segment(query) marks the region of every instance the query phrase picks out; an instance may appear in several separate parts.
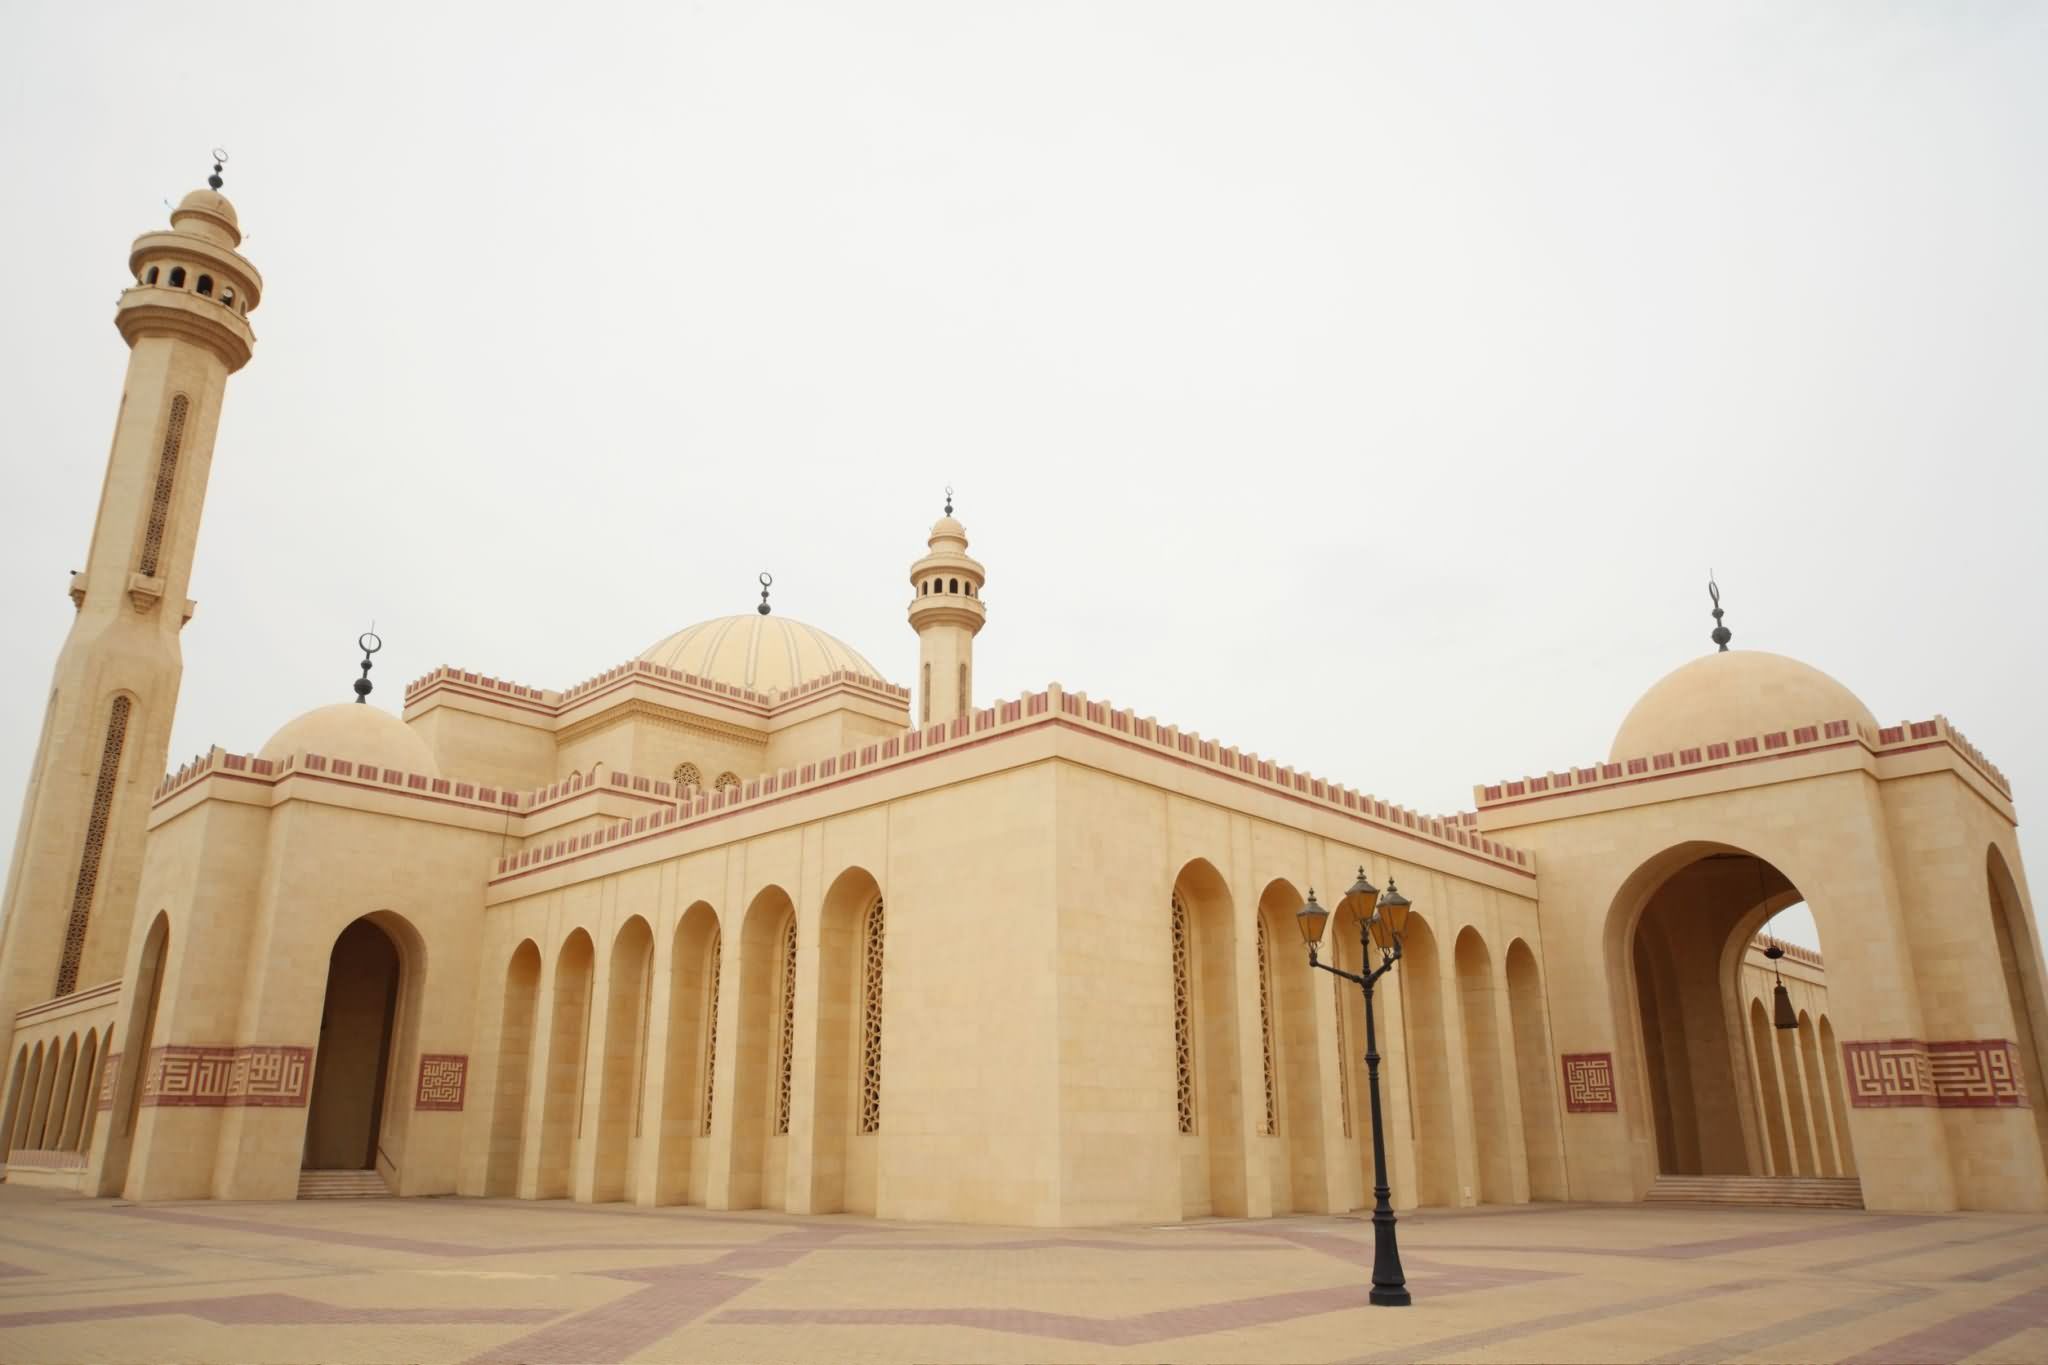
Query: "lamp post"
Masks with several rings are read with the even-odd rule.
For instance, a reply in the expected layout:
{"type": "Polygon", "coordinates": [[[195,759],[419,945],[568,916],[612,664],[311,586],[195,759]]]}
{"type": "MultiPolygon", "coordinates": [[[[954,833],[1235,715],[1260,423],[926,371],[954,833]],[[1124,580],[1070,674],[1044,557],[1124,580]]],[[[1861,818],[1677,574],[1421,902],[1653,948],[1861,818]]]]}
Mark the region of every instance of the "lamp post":
{"type": "Polygon", "coordinates": [[[1317,951],[1330,911],[1318,904],[1311,888],[1296,921],[1307,947],[1310,965],[1359,984],[1364,996],[1366,1024],[1366,1062],[1368,1070],[1375,1183],[1373,1218],[1375,1250],[1370,1303],[1376,1306],[1408,1306],[1411,1302],[1400,1261],[1385,1158],[1379,1083],[1379,1062],[1373,1006],[1373,985],[1401,959],[1403,934],[1411,902],[1399,893],[1391,876],[1384,892],[1372,885],[1361,866],[1358,877],[1339,905],[1350,908],[1361,924],[1361,974],[1354,974],[1320,962],[1317,951]],[[1368,969],[1373,945],[1380,949],[1380,966],[1368,969]]]}

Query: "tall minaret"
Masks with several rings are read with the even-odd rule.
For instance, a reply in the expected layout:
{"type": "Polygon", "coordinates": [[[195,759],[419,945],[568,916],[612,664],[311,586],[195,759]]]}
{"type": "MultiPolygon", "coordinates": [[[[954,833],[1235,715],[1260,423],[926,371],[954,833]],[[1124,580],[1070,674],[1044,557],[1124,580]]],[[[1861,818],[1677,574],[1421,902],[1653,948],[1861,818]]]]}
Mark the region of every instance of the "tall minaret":
{"type": "Polygon", "coordinates": [[[86,565],[69,580],[76,616],[56,664],[0,913],[0,1049],[19,1008],[116,978],[125,966],[150,799],[163,773],[182,669],[180,630],[195,606],[186,596],[226,379],[250,359],[254,338],[246,316],[260,301],[261,276],[236,250],[241,240],[235,208],[222,194],[218,160],[206,188],[189,193],[171,214],[171,230],[148,232],[134,241],[128,264],[135,283],[120,296],[114,321],[131,351],[86,565]]]}
{"type": "Polygon", "coordinates": [[[986,575],[982,565],[966,554],[968,542],[963,525],[952,516],[952,490],[948,489],[944,516],[932,526],[928,542],[929,552],[912,566],[911,577],[914,593],[909,608],[909,622],[920,638],[919,724],[932,724],[967,716],[972,705],[972,641],[985,622],[986,610],[981,594],[986,575]]]}

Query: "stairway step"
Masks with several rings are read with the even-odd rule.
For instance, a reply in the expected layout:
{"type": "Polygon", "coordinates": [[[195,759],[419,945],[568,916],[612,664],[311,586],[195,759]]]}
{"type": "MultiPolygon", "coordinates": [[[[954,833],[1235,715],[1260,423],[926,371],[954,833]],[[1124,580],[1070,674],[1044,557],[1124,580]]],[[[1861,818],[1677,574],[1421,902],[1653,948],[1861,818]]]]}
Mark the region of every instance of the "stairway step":
{"type": "Polygon", "coordinates": [[[302,1172],[298,1186],[298,1199],[367,1198],[389,1198],[392,1192],[380,1173],[373,1170],[310,1170],[302,1172]]]}
{"type": "Polygon", "coordinates": [[[1784,1207],[1838,1209],[1861,1209],[1863,1205],[1860,1181],[1851,1177],[1659,1176],[1645,1198],[1650,1202],[1730,1204],[1757,1207],[1784,1207]]]}

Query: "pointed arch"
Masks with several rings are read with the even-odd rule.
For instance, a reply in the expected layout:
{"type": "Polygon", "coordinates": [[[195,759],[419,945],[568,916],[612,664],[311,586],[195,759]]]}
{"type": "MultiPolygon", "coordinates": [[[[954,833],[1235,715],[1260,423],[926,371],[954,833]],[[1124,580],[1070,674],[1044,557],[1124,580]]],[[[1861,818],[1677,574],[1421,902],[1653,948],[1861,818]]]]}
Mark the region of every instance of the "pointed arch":
{"type": "Polygon", "coordinates": [[[160,910],[150,923],[135,970],[133,990],[121,1032],[126,1041],[115,1076],[108,1142],[95,1193],[105,1197],[126,1191],[133,1137],[144,1087],[143,1080],[152,1053],[171,943],[169,914],[160,910]]]}
{"type": "Polygon", "coordinates": [[[2032,1098],[2031,1111],[2044,1162],[2048,1164],[2048,1056],[2044,1056],[2044,1038],[2048,1038],[2048,1001],[2043,998],[2042,958],[2033,930],[2034,922],[2006,856],[1994,842],[1986,850],[1986,879],[1993,940],[1997,951],[2005,997],[2013,1022],[2014,1039],[2018,1049],[2022,1083],[2032,1098]]]}
{"type": "Polygon", "coordinates": [[[1569,1197],[1556,1092],[1552,1079],[1555,1068],[1546,1017],[1544,988],[1535,954],[1526,941],[1518,937],[1510,941],[1506,961],[1510,1019],[1513,1035],[1516,1079],[1518,1085],[1531,1198],[1535,1200],[1562,1200],[1569,1197]]]}
{"type": "Polygon", "coordinates": [[[1458,987],[1478,1181],[1477,1197],[1482,1203],[1515,1203],[1516,1195],[1506,1076],[1500,1046],[1500,1012],[1491,955],[1478,928],[1469,925],[1460,930],[1454,942],[1453,957],[1458,987]]]}
{"type": "Polygon", "coordinates": [[[569,1196],[575,1148],[581,1136],[582,1099],[595,950],[590,934],[579,926],[568,934],[556,955],[553,984],[553,999],[546,1056],[538,1160],[533,1191],[535,1198],[556,1198],[569,1196]]]}
{"type": "Polygon", "coordinates": [[[881,1106],[884,916],[882,890],[872,871],[858,865],[845,868],[832,879],[823,900],[819,926],[818,997],[814,1042],[813,1169],[810,1194],[812,1211],[876,1212],[881,1106]]]}
{"type": "Polygon", "coordinates": [[[1163,912],[1168,936],[1175,922],[1185,923],[1188,982],[1188,1030],[1196,1133],[1182,1136],[1182,1217],[1209,1215],[1242,1216],[1247,1206],[1249,1173],[1244,1166],[1243,1084],[1238,1045],[1234,905],[1226,884],[1211,862],[1196,857],[1178,872],[1163,912]]]}
{"type": "Polygon", "coordinates": [[[1297,946],[1300,940],[1294,917],[1304,901],[1301,892],[1287,879],[1274,879],[1261,893],[1257,917],[1262,983],[1262,1027],[1270,1060],[1268,1090],[1278,1142],[1269,1154],[1269,1178],[1273,1212],[1320,1212],[1328,1210],[1322,1095],[1324,1084],[1317,1038],[1318,980],[1297,946]]]}
{"type": "Polygon", "coordinates": [[[1399,974],[1408,1045],[1406,1061],[1412,1118],[1412,1149],[1415,1153],[1418,1202],[1423,1205],[1454,1206],[1460,1203],[1447,1032],[1449,1015],[1444,997],[1442,953],[1435,932],[1424,914],[1412,911],[1407,922],[1399,974]]]}
{"type": "Polygon", "coordinates": [[[628,917],[615,936],[610,955],[602,1056],[593,1060],[598,1086],[597,1126],[591,1197],[597,1203],[624,1199],[642,1130],[641,1099],[647,1040],[647,1014],[651,1003],[653,952],[652,930],[645,918],[637,914],[628,917]]]}
{"type": "Polygon", "coordinates": [[[733,1050],[730,1207],[785,1207],[786,1134],[775,1132],[782,1113],[782,1063],[785,1056],[785,1004],[793,1022],[793,997],[786,988],[793,983],[793,949],[796,914],[793,900],[781,886],[770,884],[755,894],[741,920],[737,987],[736,1034],[733,1050]]]}
{"type": "Polygon", "coordinates": [[[1778,1068],[1772,1037],[1772,1024],[1760,999],[1750,997],[1748,1023],[1752,1051],[1756,1064],[1756,1081],[1760,1095],[1762,1124],[1770,1163],[1764,1174],[1789,1175],[1795,1174],[1783,1093],[1779,1085],[1778,1068]]]}
{"type": "Polygon", "coordinates": [[[656,1203],[704,1203],[708,1171],[708,1144],[703,1140],[711,1137],[716,1066],[721,937],[718,915],[706,901],[693,901],[680,916],[671,942],[669,966],[671,977],[656,1203]]]}
{"type": "Polygon", "coordinates": [[[530,938],[522,940],[507,961],[504,977],[489,1146],[486,1159],[485,1195],[509,1196],[517,1193],[524,1145],[526,1109],[534,1051],[536,1016],[542,967],[538,945],[530,938]]]}

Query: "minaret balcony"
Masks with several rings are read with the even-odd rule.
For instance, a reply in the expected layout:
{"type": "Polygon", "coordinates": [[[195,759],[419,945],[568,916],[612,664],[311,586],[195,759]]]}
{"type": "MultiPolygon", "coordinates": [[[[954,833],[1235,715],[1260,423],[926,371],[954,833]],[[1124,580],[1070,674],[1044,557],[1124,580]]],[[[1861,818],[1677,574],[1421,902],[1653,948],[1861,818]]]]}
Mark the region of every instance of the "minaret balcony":
{"type": "Polygon", "coordinates": [[[246,364],[253,352],[254,332],[243,316],[217,300],[160,284],[134,286],[121,293],[115,323],[130,346],[145,336],[168,336],[202,345],[219,355],[231,373],[246,364]]]}

